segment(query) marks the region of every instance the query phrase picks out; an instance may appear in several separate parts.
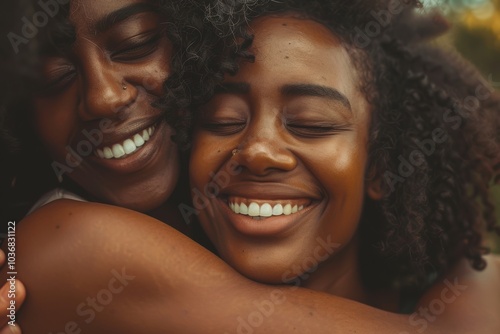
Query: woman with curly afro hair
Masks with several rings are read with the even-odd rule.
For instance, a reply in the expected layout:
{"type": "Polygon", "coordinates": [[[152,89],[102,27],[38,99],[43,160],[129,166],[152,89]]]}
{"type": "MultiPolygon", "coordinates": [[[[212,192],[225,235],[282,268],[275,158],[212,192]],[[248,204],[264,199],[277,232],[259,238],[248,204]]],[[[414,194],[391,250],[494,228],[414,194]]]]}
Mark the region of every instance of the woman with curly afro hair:
{"type": "MultiPolygon", "coordinates": [[[[167,34],[178,51],[173,53],[157,36],[157,17],[141,6],[116,13],[108,10],[127,1],[110,2],[110,7],[78,1],[69,12],[70,24],[76,26],[73,44],[47,74],[66,74],[34,99],[35,127],[54,161],[63,161],[60,148],[60,136],[77,116],[77,129],[95,134],[88,125],[103,126],[100,120],[121,116],[104,136],[123,130],[119,121],[155,118],[158,113],[140,101],[149,101],[169,112],[166,126],[157,122],[151,132],[166,133],[173,126],[178,146],[191,145],[190,172],[193,204],[179,203],[182,217],[198,219],[225,262],[159,220],[136,211],[149,212],[166,192],[156,189],[165,175],[152,173],[152,185],[134,188],[134,180],[107,174],[95,167],[102,152],[68,175],[75,184],[71,190],[89,202],[62,198],[37,209],[18,224],[18,270],[30,297],[17,317],[26,333],[55,331],[105,333],[320,333],[499,332],[499,262],[482,243],[483,232],[496,230],[494,208],[487,189],[497,178],[500,166],[499,99],[477,72],[457,56],[433,47],[426,42],[444,29],[443,22],[414,14],[418,1],[225,1],[181,6],[183,15],[169,17],[179,20],[178,40],[167,34]],[[168,76],[162,100],[150,99],[158,94],[155,84],[135,79],[147,71],[168,76]],[[114,42],[137,29],[145,29],[144,40],[133,46],[114,42]],[[140,205],[134,205],[127,187],[142,191],[140,205]],[[54,113],[67,124],[54,134],[54,113]],[[78,105],[73,118],[67,116],[72,99],[78,105]],[[109,111],[99,93],[115,102],[109,111]],[[193,117],[178,111],[190,105],[193,117]],[[152,62],[169,59],[171,68],[152,62]],[[97,50],[109,50],[109,58],[102,58],[97,50]],[[136,65],[152,65],[136,71],[136,65]],[[145,110],[135,108],[141,102],[145,110]]],[[[106,164],[126,175],[127,165],[110,159],[106,164]]],[[[175,214],[168,212],[161,219],[170,224],[175,214]]],[[[119,148],[112,146],[111,154],[121,156],[119,148]]]]}
{"type": "MultiPolygon", "coordinates": [[[[500,98],[478,72],[455,53],[437,48],[426,41],[446,29],[446,23],[438,15],[434,17],[420,16],[412,10],[420,2],[378,1],[355,1],[349,4],[339,1],[264,1],[249,1],[237,11],[227,14],[219,3],[211,8],[209,18],[215,26],[234,21],[231,39],[242,40],[233,51],[234,67],[252,67],[247,62],[260,64],[253,52],[263,52],[260,44],[251,50],[252,41],[259,36],[245,23],[257,18],[288,13],[299,19],[315,21],[326,27],[336,36],[351,59],[350,73],[355,72],[360,83],[356,85],[366,98],[370,111],[366,181],[375,182],[381,197],[379,201],[368,201],[364,214],[371,222],[361,219],[365,260],[361,267],[366,270],[372,285],[386,285],[393,281],[422,284],[430,273],[441,273],[461,257],[468,258],[475,269],[482,270],[486,264],[482,256],[487,253],[482,235],[486,231],[500,233],[488,188],[498,179],[500,152],[500,98]],[[376,19],[387,21],[382,29],[376,19]]],[[[281,48],[269,53],[285,53],[281,48]]],[[[274,30],[269,28],[264,32],[272,35],[274,30]]],[[[294,64],[287,64],[291,70],[297,68],[294,64]]],[[[283,63],[292,62],[284,57],[283,63]]]]}

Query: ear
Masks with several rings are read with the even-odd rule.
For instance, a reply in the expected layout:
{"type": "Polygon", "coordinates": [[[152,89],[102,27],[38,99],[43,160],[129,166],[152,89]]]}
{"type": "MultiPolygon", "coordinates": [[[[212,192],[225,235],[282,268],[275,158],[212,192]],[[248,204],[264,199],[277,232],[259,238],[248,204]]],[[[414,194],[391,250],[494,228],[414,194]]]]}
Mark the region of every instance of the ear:
{"type": "Polygon", "coordinates": [[[373,200],[377,201],[381,200],[384,196],[384,195],[381,184],[381,180],[382,179],[378,178],[374,180],[369,180],[366,185],[366,191],[369,197],[373,200]]]}
{"type": "Polygon", "coordinates": [[[366,192],[369,197],[373,200],[377,201],[381,200],[384,196],[384,192],[382,188],[382,178],[379,173],[376,172],[375,168],[371,167],[367,174],[367,178],[365,184],[366,192]]]}

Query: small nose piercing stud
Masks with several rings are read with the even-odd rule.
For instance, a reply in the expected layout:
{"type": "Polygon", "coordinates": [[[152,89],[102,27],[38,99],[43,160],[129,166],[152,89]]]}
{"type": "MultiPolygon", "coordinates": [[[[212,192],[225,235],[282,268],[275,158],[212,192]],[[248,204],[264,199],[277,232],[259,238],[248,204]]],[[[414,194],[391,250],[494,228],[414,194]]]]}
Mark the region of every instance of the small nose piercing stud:
{"type": "Polygon", "coordinates": [[[122,87],[124,89],[122,90],[127,90],[127,87],[124,83],[122,87]]]}
{"type": "Polygon", "coordinates": [[[239,149],[235,149],[233,150],[232,151],[232,156],[233,156],[240,152],[240,150],[239,149]]]}

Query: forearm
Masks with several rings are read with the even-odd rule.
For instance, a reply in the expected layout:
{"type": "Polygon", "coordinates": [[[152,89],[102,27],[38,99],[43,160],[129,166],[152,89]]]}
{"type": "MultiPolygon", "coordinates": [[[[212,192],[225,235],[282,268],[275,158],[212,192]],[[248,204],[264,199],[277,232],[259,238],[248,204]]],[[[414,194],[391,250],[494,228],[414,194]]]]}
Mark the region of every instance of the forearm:
{"type": "MultiPolygon", "coordinates": [[[[57,210],[57,215],[44,224],[28,223],[23,226],[29,234],[19,233],[19,276],[26,284],[31,296],[19,318],[25,333],[60,332],[67,326],[94,333],[245,333],[386,333],[417,332],[417,328],[409,316],[390,313],[332,295],[291,287],[262,285],[243,278],[217,257],[173,229],[141,214],[99,206],[90,213],[79,212],[77,221],[65,218],[78,211],[83,204],[72,204],[57,210]],[[33,260],[34,251],[41,260],[33,260]]],[[[426,333],[459,333],[464,328],[449,320],[469,314],[462,309],[469,297],[465,293],[461,303],[450,305],[442,316],[427,324],[426,333]]],[[[481,316],[476,314],[473,319],[478,320],[481,316]]]]}
{"type": "MultiPolygon", "coordinates": [[[[350,300],[304,289],[284,288],[287,303],[280,304],[273,313],[281,317],[270,316],[269,322],[279,327],[284,319],[294,319],[292,323],[300,333],[393,333],[397,334],[408,333],[452,333],[456,334],[475,333],[491,334],[500,332],[500,319],[498,315],[500,311],[500,258],[491,256],[487,257],[488,265],[484,271],[477,271],[471,268],[467,260],[460,261],[445,275],[439,278],[432,286],[420,299],[413,313],[408,315],[387,312],[350,300]],[[294,321],[301,318],[307,320],[299,321],[294,321]]],[[[266,333],[265,328],[260,332],[255,330],[255,333],[266,333]]]]}
{"type": "Polygon", "coordinates": [[[21,223],[18,235],[18,276],[26,283],[30,296],[18,319],[26,334],[68,330],[101,333],[117,332],[124,333],[201,333],[237,333],[240,326],[252,326],[256,333],[330,333],[338,326],[347,326],[349,318],[348,309],[343,317],[338,311],[333,313],[322,305],[333,297],[305,290],[292,292],[290,288],[263,286],[243,278],[217,257],[169,227],[139,214],[97,205],[89,211],[86,204],[71,203],[44,208],[42,213],[21,223]]]}

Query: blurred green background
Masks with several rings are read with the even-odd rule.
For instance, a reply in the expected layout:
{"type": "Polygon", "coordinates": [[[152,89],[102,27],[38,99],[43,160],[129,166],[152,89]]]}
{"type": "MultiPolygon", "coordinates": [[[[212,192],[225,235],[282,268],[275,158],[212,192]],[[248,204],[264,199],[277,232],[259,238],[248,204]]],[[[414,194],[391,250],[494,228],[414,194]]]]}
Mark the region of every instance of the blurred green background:
{"type": "MultiPolygon", "coordinates": [[[[498,90],[500,89],[500,0],[423,0],[425,11],[430,11],[434,7],[438,9],[447,16],[452,25],[451,33],[448,34],[439,42],[454,45],[463,56],[468,59],[477,66],[486,78],[492,82],[494,87],[498,90]]],[[[491,234],[488,235],[489,243],[495,253],[500,254],[500,237],[491,234]]],[[[500,225],[500,186],[493,187],[493,197],[497,206],[497,220],[500,225]]]]}

